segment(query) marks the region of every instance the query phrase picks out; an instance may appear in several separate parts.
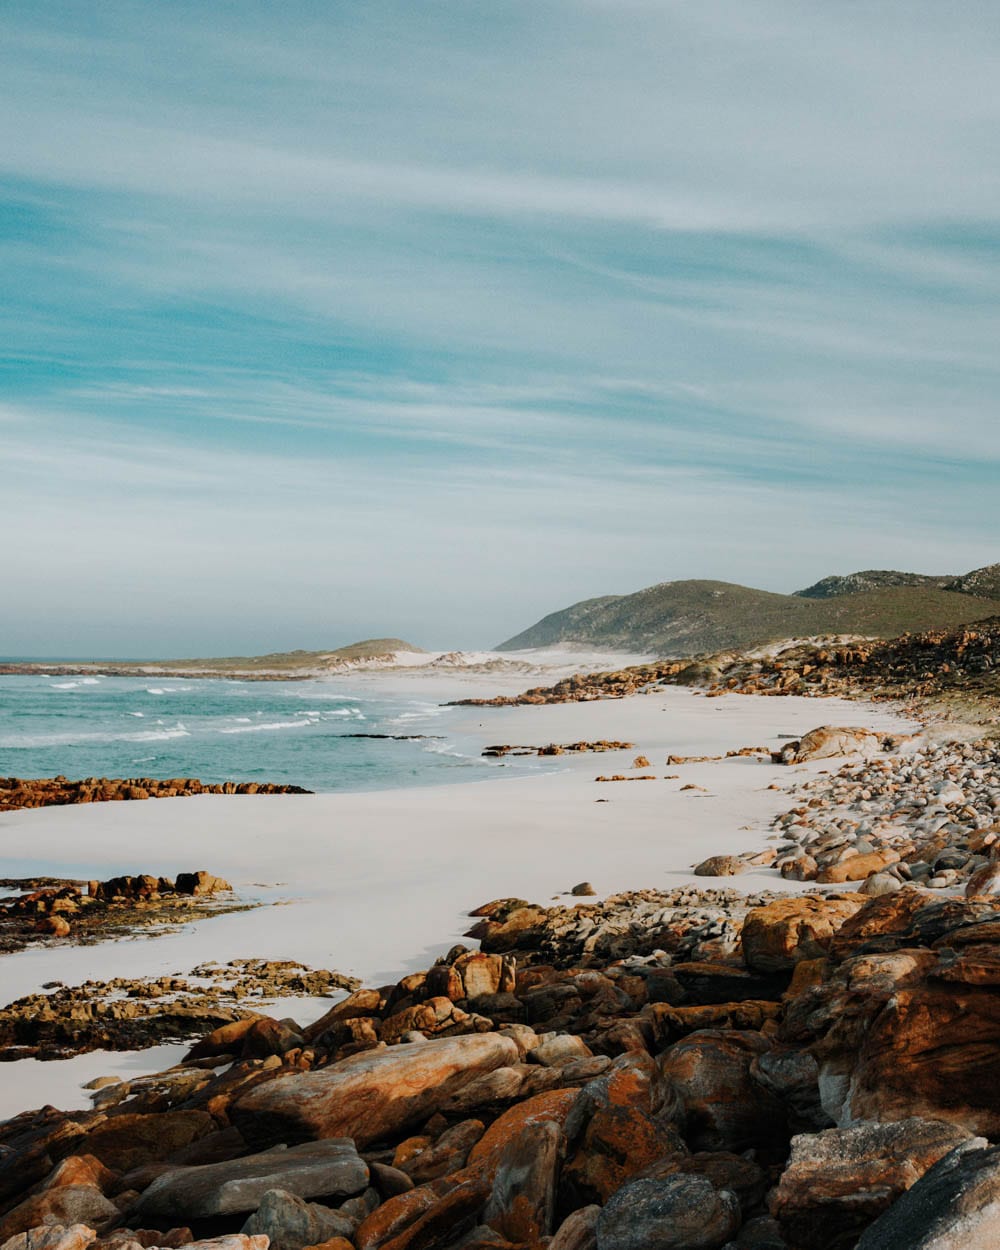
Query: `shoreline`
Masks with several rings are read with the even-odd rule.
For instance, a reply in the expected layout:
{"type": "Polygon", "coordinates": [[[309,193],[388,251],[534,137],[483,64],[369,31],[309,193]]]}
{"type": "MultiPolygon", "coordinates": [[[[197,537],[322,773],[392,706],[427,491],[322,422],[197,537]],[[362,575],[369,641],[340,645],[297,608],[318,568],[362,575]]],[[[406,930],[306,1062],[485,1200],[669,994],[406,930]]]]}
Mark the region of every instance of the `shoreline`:
{"type": "MultiPolygon", "coordinates": [[[[1,859],[3,876],[109,876],[120,872],[171,872],[180,864],[204,866],[232,881],[241,897],[273,905],[200,922],[165,936],[84,947],[53,945],[0,960],[0,998],[14,1000],[55,979],[71,984],[102,979],[112,959],[117,976],[183,974],[207,958],[222,961],[252,955],[289,959],[359,977],[366,984],[383,984],[422,969],[464,937],[470,908],[508,894],[546,905],[583,880],[592,881],[598,898],[628,890],[731,886],[744,893],[765,890],[799,893],[816,886],[782,879],[773,869],[758,869],[722,883],[693,876],[691,865],[708,856],[766,847],[772,818],[789,803],[786,787],[822,770],[824,764],[791,767],[744,758],[666,766],[668,754],[702,755],[782,742],[824,722],[900,731],[914,726],[887,707],[835,700],[753,698],[741,695],[711,700],[679,688],[636,699],[498,710],[465,718],[459,729],[482,742],[540,742],[608,738],[636,743],[631,751],[554,759],[544,773],[497,775],[476,782],[309,796],[195,796],[185,799],[21,810],[0,816],[0,837],[5,851],[16,841],[31,854],[1,859]],[[632,757],[646,754],[659,780],[638,785],[597,785],[597,773],[633,772],[632,757]]],[[[44,1103],[61,1081],[52,1064],[36,1064],[30,1078],[44,1103]]],[[[17,1109],[33,1103],[18,1079],[17,1109]]],[[[296,1016],[295,1000],[284,1000],[281,1013],[296,1016]]],[[[105,1069],[113,1073],[119,1055],[108,1054],[105,1069]]]]}

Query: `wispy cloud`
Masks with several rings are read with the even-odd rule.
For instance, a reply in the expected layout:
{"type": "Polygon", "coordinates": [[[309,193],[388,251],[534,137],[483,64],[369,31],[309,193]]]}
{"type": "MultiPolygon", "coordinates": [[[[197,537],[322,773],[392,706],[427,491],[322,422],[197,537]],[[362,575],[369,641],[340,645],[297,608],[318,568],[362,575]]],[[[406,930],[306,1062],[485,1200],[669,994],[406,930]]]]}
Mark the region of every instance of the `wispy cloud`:
{"type": "Polygon", "coordinates": [[[232,605],[244,619],[242,648],[286,644],[289,619],[310,635],[423,632],[418,641],[488,643],[562,601],[676,576],[710,575],[786,588],[853,565],[973,566],[1000,554],[994,487],[999,464],[1000,98],[993,81],[1000,34],[988,4],[890,0],[875,6],[743,0],[564,0],[351,6],[178,4],[158,7],[155,32],[139,0],[111,0],[97,10],[16,0],[6,6],[0,60],[0,256],[6,291],[0,311],[0,516],[24,538],[9,557],[37,605],[6,608],[7,650],[76,648],[69,627],[139,632],[233,650],[232,605]],[[135,580],[117,627],[105,619],[114,570],[126,560],[135,580]],[[41,575],[59,553],[59,582],[41,575]],[[255,603],[247,578],[275,602],[255,603]]]}

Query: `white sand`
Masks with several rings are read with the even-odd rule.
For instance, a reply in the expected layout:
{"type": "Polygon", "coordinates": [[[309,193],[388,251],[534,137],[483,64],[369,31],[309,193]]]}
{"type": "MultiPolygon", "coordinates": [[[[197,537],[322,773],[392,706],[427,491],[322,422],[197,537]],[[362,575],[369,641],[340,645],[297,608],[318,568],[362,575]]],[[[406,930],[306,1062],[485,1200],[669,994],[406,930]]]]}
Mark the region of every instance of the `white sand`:
{"type": "MultiPolygon", "coordinates": [[[[512,709],[471,708],[462,730],[488,742],[542,744],[605,738],[635,742],[630,752],[555,758],[546,776],[499,776],[486,782],[361,794],[190,798],[34,810],[0,815],[0,875],[105,876],[126,872],[173,873],[203,867],[232,881],[244,896],[286,903],[208,920],[156,938],[30,950],[0,959],[0,1001],[9,1002],[54,979],[75,985],[89,979],[188,972],[200,961],[252,957],[287,958],[355,974],[368,983],[382,984],[425,966],[463,936],[469,909],[491,898],[515,894],[542,903],[586,879],[602,894],[642,887],[670,888],[693,880],[748,889],[802,889],[767,869],[715,883],[691,876],[691,865],[709,855],[765,846],[770,818],[789,804],[787,793],[766,789],[774,781],[785,787],[818,768],[794,769],[744,759],[666,767],[666,754],[717,754],[747,745],[778,745],[780,734],[798,735],[820,724],[862,724],[882,730],[907,731],[916,727],[886,708],[835,700],[733,696],[715,699],[678,689],[623,700],[512,709]],[[640,751],[651,759],[659,781],[594,784],[598,773],[631,772],[631,758],[640,751]],[[707,788],[708,793],[680,789],[688,781],[707,788]]],[[[46,1101],[80,1106],[78,1066],[68,1063],[2,1065],[0,1117],[46,1101]]],[[[122,1071],[122,1056],[107,1055],[101,1073],[122,1071]]],[[[304,1021],[318,1009],[295,1011],[292,1003],[276,1009],[304,1021]]]]}

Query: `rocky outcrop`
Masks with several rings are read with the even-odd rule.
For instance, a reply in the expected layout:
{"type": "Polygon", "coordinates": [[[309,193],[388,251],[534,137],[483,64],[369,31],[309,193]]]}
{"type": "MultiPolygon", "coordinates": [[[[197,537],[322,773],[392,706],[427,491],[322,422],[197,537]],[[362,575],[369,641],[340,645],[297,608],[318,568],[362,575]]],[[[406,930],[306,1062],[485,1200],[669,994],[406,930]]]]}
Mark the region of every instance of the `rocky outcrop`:
{"type": "Polygon", "coordinates": [[[363,1191],[369,1181],[369,1168],[357,1154],[353,1140],[333,1138],[292,1147],[282,1151],[259,1154],[213,1164],[175,1167],[154,1180],[144,1192],[132,1211],[132,1215],[146,1219],[188,1222],[227,1214],[256,1211],[266,1190],[280,1189],[304,1199],[326,1196],[350,1197],[363,1191]]]}
{"type": "Polygon", "coordinates": [[[254,782],[209,784],[191,778],[159,779],[144,777],[118,779],[93,777],[74,781],[60,776],[53,778],[27,779],[12,777],[0,777],[0,812],[57,805],[69,805],[108,801],[128,801],[189,796],[203,794],[249,795],[266,794],[307,794],[312,792],[293,785],[254,782]]]}
{"type": "Polygon", "coordinates": [[[518,1048],[512,1039],[492,1032],[430,1041],[354,1055],[320,1071],[286,1076],[249,1092],[233,1106],[231,1116],[249,1141],[297,1141],[309,1138],[350,1137],[360,1146],[382,1139],[431,1114],[476,1077],[519,1061],[518,1048]]]}
{"type": "Polygon", "coordinates": [[[823,1250],[845,1242],[868,1225],[943,1157],[960,1145],[974,1139],[968,1131],[947,1123],[912,1118],[885,1124],[871,1122],[793,1138],[790,1159],[768,1203],[790,1244],[803,1250],[823,1250]]]}
{"type": "Polygon", "coordinates": [[[1000,1148],[975,1140],[957,1148],[943,1158],[909,1189],[907,1193],[866,1230],[858,1243],[857,1250],[896,1250],[905,1246],[907,1250],[991,1250],[1000,1243],[1000,1148]]]}

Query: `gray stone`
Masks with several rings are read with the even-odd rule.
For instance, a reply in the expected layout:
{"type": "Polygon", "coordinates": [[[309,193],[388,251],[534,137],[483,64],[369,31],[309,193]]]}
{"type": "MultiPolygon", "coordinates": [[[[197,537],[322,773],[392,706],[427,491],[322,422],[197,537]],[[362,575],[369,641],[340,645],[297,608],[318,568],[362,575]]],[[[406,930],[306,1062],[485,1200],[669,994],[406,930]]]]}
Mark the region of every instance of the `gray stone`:
{"type": "Polygon", "coordinates": [[[334,1138],[208,1165],[177,1168],[154,1180],[142,1195],[130,1214],[159,1219],[191,1220],[256,1210],[264,1192],[279,1188],[302,1198],[321,1197],[348,1197],[365,1191],[370,1172],[350,1139],[334,1138]]]}
{"type": "Polygon", "coordinates": [[[949,1153],[935,1165],[865,1231],[856,1250],[995,1250],[1000,1243],[1000,1146],[989,1146],[981,1139],[974,1139],[949,1153]]]}
{"type": "Polygon", "coordinates": [[[597,1250],[719,1250],[738,1229],[741,1221],[740,1204],[735,1195],[727,1190],[717,1191],[704,1176],[681,1174],[661,1179],[641,1179],[628,1183],[615,1192],[604,1207],[597,1222],[597,1250]]]}
{"type": "Polygon", "coordinates": [[[296,1195],[280,1189],[271,1189],[264,1194],[257,1210],[246,1222],[241,1231],[246,1236],[268,1236],[271,1250],[301,1250],[307,1246],[316,1246],[335,1237],[351,1238],[357,1226],[356,1221],[319,1204],[306,1202],[296,1195]]]}

